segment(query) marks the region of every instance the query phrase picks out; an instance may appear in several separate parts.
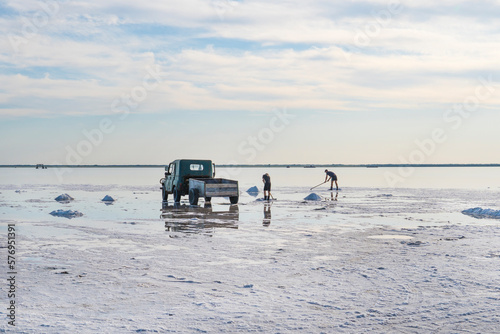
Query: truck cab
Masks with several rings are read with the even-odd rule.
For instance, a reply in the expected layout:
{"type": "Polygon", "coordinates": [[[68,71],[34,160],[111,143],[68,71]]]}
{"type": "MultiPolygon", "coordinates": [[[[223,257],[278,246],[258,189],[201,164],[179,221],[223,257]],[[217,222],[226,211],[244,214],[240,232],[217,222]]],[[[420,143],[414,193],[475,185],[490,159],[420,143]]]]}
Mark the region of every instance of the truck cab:
{"type": "Polygon", "coordinates": [[[205,178],[209,179],[215,177],[215,166],[211,160],[179,159],[172,162],[167,166],[165,168],[165,177],[159,181],[162,185],[162,198],[165,203],[168,199],[168,195],[173,193],[175,203],[180,201],[181,196],[189,194],[189,178],[203,179],[205,178]]]}

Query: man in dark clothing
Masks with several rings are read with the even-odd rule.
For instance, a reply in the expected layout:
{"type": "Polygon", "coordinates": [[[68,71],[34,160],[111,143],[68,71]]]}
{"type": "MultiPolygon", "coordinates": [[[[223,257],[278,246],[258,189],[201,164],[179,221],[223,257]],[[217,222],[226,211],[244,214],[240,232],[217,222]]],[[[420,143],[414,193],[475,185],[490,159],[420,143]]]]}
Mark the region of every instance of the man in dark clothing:
{"type": "Polygon", "coordinates": [[[264,200],[269,200],[270,198],[271,185],[271,181],[270,177],[268,173],[267,173],[263,175],[262,180],[264,184],[264,200]],[[267,192],[267,196],[266,194],[267,192]]]}
{"type": "Polygon", "coordinates": [[[326,169],[325,172],[326,173],[325,182],[331,181],[331,186],[330,190],[333,190],[333,182],[335,182],[336,186],[336,190],[338,190],[338,188],[337,177],[335,173],[331,171],[328,171],[328,169],[326,169]]]}

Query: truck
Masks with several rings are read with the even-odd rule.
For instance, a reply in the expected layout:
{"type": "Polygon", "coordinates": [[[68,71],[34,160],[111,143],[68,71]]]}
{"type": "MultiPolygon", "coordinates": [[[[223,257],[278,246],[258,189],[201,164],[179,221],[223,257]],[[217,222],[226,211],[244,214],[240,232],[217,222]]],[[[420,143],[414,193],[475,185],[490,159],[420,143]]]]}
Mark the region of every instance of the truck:
{"type": "Polygon", "coordinates": [[[189,203],[196,206],[200,197],[204,198],[206,202],[211,202],[212,197],[228,197],[231,204],[237,204],[239,199],[239,192],[238,181],[219,178],[215,178],[215,164],[210,160],[183,159],[179,159],[170,163],[165,169],[165,177],[160,180],[162,195],[162,199],[164,203],[168,201],[168,196],[172,194],[175,203],[179,203],[182,196],[189,195],[189,203]]]}

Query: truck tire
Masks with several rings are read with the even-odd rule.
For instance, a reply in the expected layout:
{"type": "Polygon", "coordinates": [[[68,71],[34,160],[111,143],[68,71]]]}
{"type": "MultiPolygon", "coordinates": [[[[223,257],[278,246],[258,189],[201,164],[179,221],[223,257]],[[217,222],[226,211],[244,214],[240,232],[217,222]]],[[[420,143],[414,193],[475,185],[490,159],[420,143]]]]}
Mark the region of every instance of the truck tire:
{"type": "Polygon", "coordinates": [[[189,201],[191,205],[198,205],[199,193],[197,189],[190,189],[189,192],[189,201]]]}
{"type": "Polygon", "coordinates": [[[239,199],[239,196],[233,196],[231,197],[230,198],[230,203],[233,204],[237,204],[239,199]]]}
{"type": "Polygon", "coordinates": [[[166,192],[166,188],[164,184],[162,184],[162,198],[163,202],[167,202],[168,200],[168,193],[166,192]]]}
{"type": "Polygon", "coordinates": [[[211,197],[205,197],[205,202],[209,202],[207,203],[211,202],[211,197]]]}
{"type": "Polygon", "coordinates": [[[181,199],[181,194],[180,190],[177,189],[177,187],[173,189],[174,202],[177,203],[179,203],[181,199]]]}

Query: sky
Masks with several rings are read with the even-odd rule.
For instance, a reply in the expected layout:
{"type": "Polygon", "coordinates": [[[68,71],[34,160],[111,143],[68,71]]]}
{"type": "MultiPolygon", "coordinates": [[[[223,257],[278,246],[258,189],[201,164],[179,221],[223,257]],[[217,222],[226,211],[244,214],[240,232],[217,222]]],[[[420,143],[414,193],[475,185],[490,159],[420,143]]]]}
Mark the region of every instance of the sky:
{"type": "Polygon", "coordinates": [[[454,1],[353,0],[349,1],[304,0],[248,1],[212,0],[156,1],[0,0],[0,164],[165,164],[177,158],[209,158],[218,163],[264,164],[320,163],[337,164],[393,163],[500,163],[500,112],[500,0],[454,1]]]}

